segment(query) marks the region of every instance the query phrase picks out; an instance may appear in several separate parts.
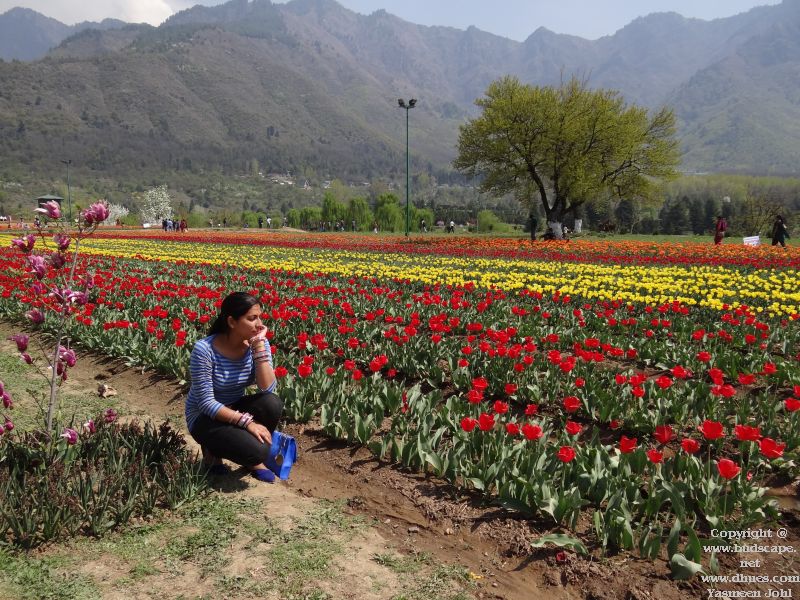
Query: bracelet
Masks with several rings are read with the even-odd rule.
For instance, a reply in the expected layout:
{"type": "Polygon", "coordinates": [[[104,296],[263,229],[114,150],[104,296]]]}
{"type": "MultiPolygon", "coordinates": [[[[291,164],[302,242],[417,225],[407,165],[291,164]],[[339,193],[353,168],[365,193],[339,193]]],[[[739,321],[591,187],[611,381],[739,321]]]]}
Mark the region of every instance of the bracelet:
{"type": "Polygon", "coordinates": [[[252,422],[254,418],[251,414],[247,413],[243,413],[237,423],[237,427],[244,429],[252,422]]]}

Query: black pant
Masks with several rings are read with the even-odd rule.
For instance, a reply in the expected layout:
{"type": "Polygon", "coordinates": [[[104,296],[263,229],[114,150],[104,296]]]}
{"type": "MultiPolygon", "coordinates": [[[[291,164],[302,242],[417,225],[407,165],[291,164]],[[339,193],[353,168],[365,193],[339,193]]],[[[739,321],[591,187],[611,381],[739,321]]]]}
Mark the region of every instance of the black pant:
{"type": "MultiPolygon", "coordinates": [[[[191,434],[194,439],[216,457],[223,458],[244,466],[251,467],[265,462],[269,456],[270,446],[261,442],[249,432],[234,425],[212,419],[206,415],[200,415],[195,422],[191,434]]],[[[255,394],[244,396],[228,407],[235,410],[252,414],[256,422],[266,427],[271,433],[276,429],[283,410],[283,402],[276,394],[269,392],[260,392],[255,394]]]]}

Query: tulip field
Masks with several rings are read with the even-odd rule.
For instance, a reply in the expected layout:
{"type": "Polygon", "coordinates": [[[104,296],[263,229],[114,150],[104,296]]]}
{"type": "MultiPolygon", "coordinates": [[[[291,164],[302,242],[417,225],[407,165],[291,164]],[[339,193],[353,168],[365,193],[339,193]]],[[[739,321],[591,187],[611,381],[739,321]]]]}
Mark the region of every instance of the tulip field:
{"type": "MultiPolygon", "coordinates": [[[[434,236],[411,239],[366,235],[205,232],[176,233],[102,230],[83,244],[75,276],[92,282],[87,304],[75,304],[67,326],[70,339],[84,347],[186,380],[190,352],[229,291],[246,290],[260,297],[288,417],[297,421],[317,420],[328,435],[366,446],[379,458],[437,476],[514,510],[549,522],[554,533],[543,538],[582,551],[593,548],[632,551],[644,557],[667,556],[677,575],[701,560],[700,540],[717,528],[740,528],[777,517],[777,507],[766,491],[775,482],[796,478],[800,428],[800,252],[795,249],[605,241],[536,242],[434,236]]],[[[1,234],[0,317],[21,323],[35,310],[48,319],[49,302],[29,293],[26,258],[11,246],[12,236],[1,234]]]]}

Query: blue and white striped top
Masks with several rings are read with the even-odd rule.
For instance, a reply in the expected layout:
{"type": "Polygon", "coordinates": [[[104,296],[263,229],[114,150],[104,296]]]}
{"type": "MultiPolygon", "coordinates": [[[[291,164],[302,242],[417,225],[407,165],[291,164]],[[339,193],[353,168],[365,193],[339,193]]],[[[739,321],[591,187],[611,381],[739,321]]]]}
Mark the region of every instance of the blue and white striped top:
{"type": "MultiPolygon", "coordinates": [[[[215,334],[197,341],[190,357],[190,369],[191,385],[185,408],[187,427],[191,431],[195,422],[200,415],[204,414],[213,419],[220,408],[231,404],[243,397],[245,388],[255,383],[255,370],[251,352],[249,348],[242,359],[236,360],[229,359],[220,354],[212,345],[215,334]]],[[[268,362],[272,366],[272,355],[269,343],[265,339],[265,347],[268,353],[268,362]]],[[[269,387],[261,391],[273,392],[277,386],[276,380],[269,387]]]]}

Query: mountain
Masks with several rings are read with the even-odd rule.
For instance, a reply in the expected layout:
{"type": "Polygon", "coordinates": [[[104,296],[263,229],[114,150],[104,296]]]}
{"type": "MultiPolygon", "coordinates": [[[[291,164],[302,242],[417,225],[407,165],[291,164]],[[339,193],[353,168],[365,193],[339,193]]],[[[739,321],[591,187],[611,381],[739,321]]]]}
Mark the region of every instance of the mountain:
{"type": "MultiPolygon", "coordinates": [[[[418,97],[418,107],[409,113],[411,147],[418,169],[447,170],[454,155],[459,123],[475,113],[474,101],[494,78],[509,73],[535,84],[554,84],[574,74],[587,78],[591,86],[619,89],[629,101],[654,108],[666,103],[677,109],[686,170],[797,173],[800,163],[798,99],[800,95],[800,0],[788,0],[715,21],[690,20],[672,12],[638,18],[614,34],[592,41],[539,28],[521,43],[470,27],[466,30],[412,24],[381,10],[362,16],[330,0],[294,0],[280,5],[267,0],[234,0],[214,7],[197,6],[177,13],[159,27],[113,23],[74,30],[38,61],[0,64],[0,163],[18,161],[38,169],[53,162],[52,147],[97,171],[121,172],[164,168],[213,169],[239,172],[254,159],[267,170],[295,170],[309,166],[334,176],[392,174],[404,170],[405,116],[397,107],[397,98],[418,97]]],[[[0,16],[0,33],[26,15],[30,39],[52,40],[63,34],[65,26],[31,11],[15,9],[0,16]]]]}
{"type": "Polygon", "coordinates": [[[88,29],[105,30],[125,26],[124,22],[113,19],[106,19],[99,23],[91,22],[85,22],[71,26],[66,25],[56,20],[40,14],[30,9],[20,8],[13,8],[0,15],[0,57],[4,60],[20,60],[27,61],[41,58],[51,49],[73,34],[88,29]]]}

